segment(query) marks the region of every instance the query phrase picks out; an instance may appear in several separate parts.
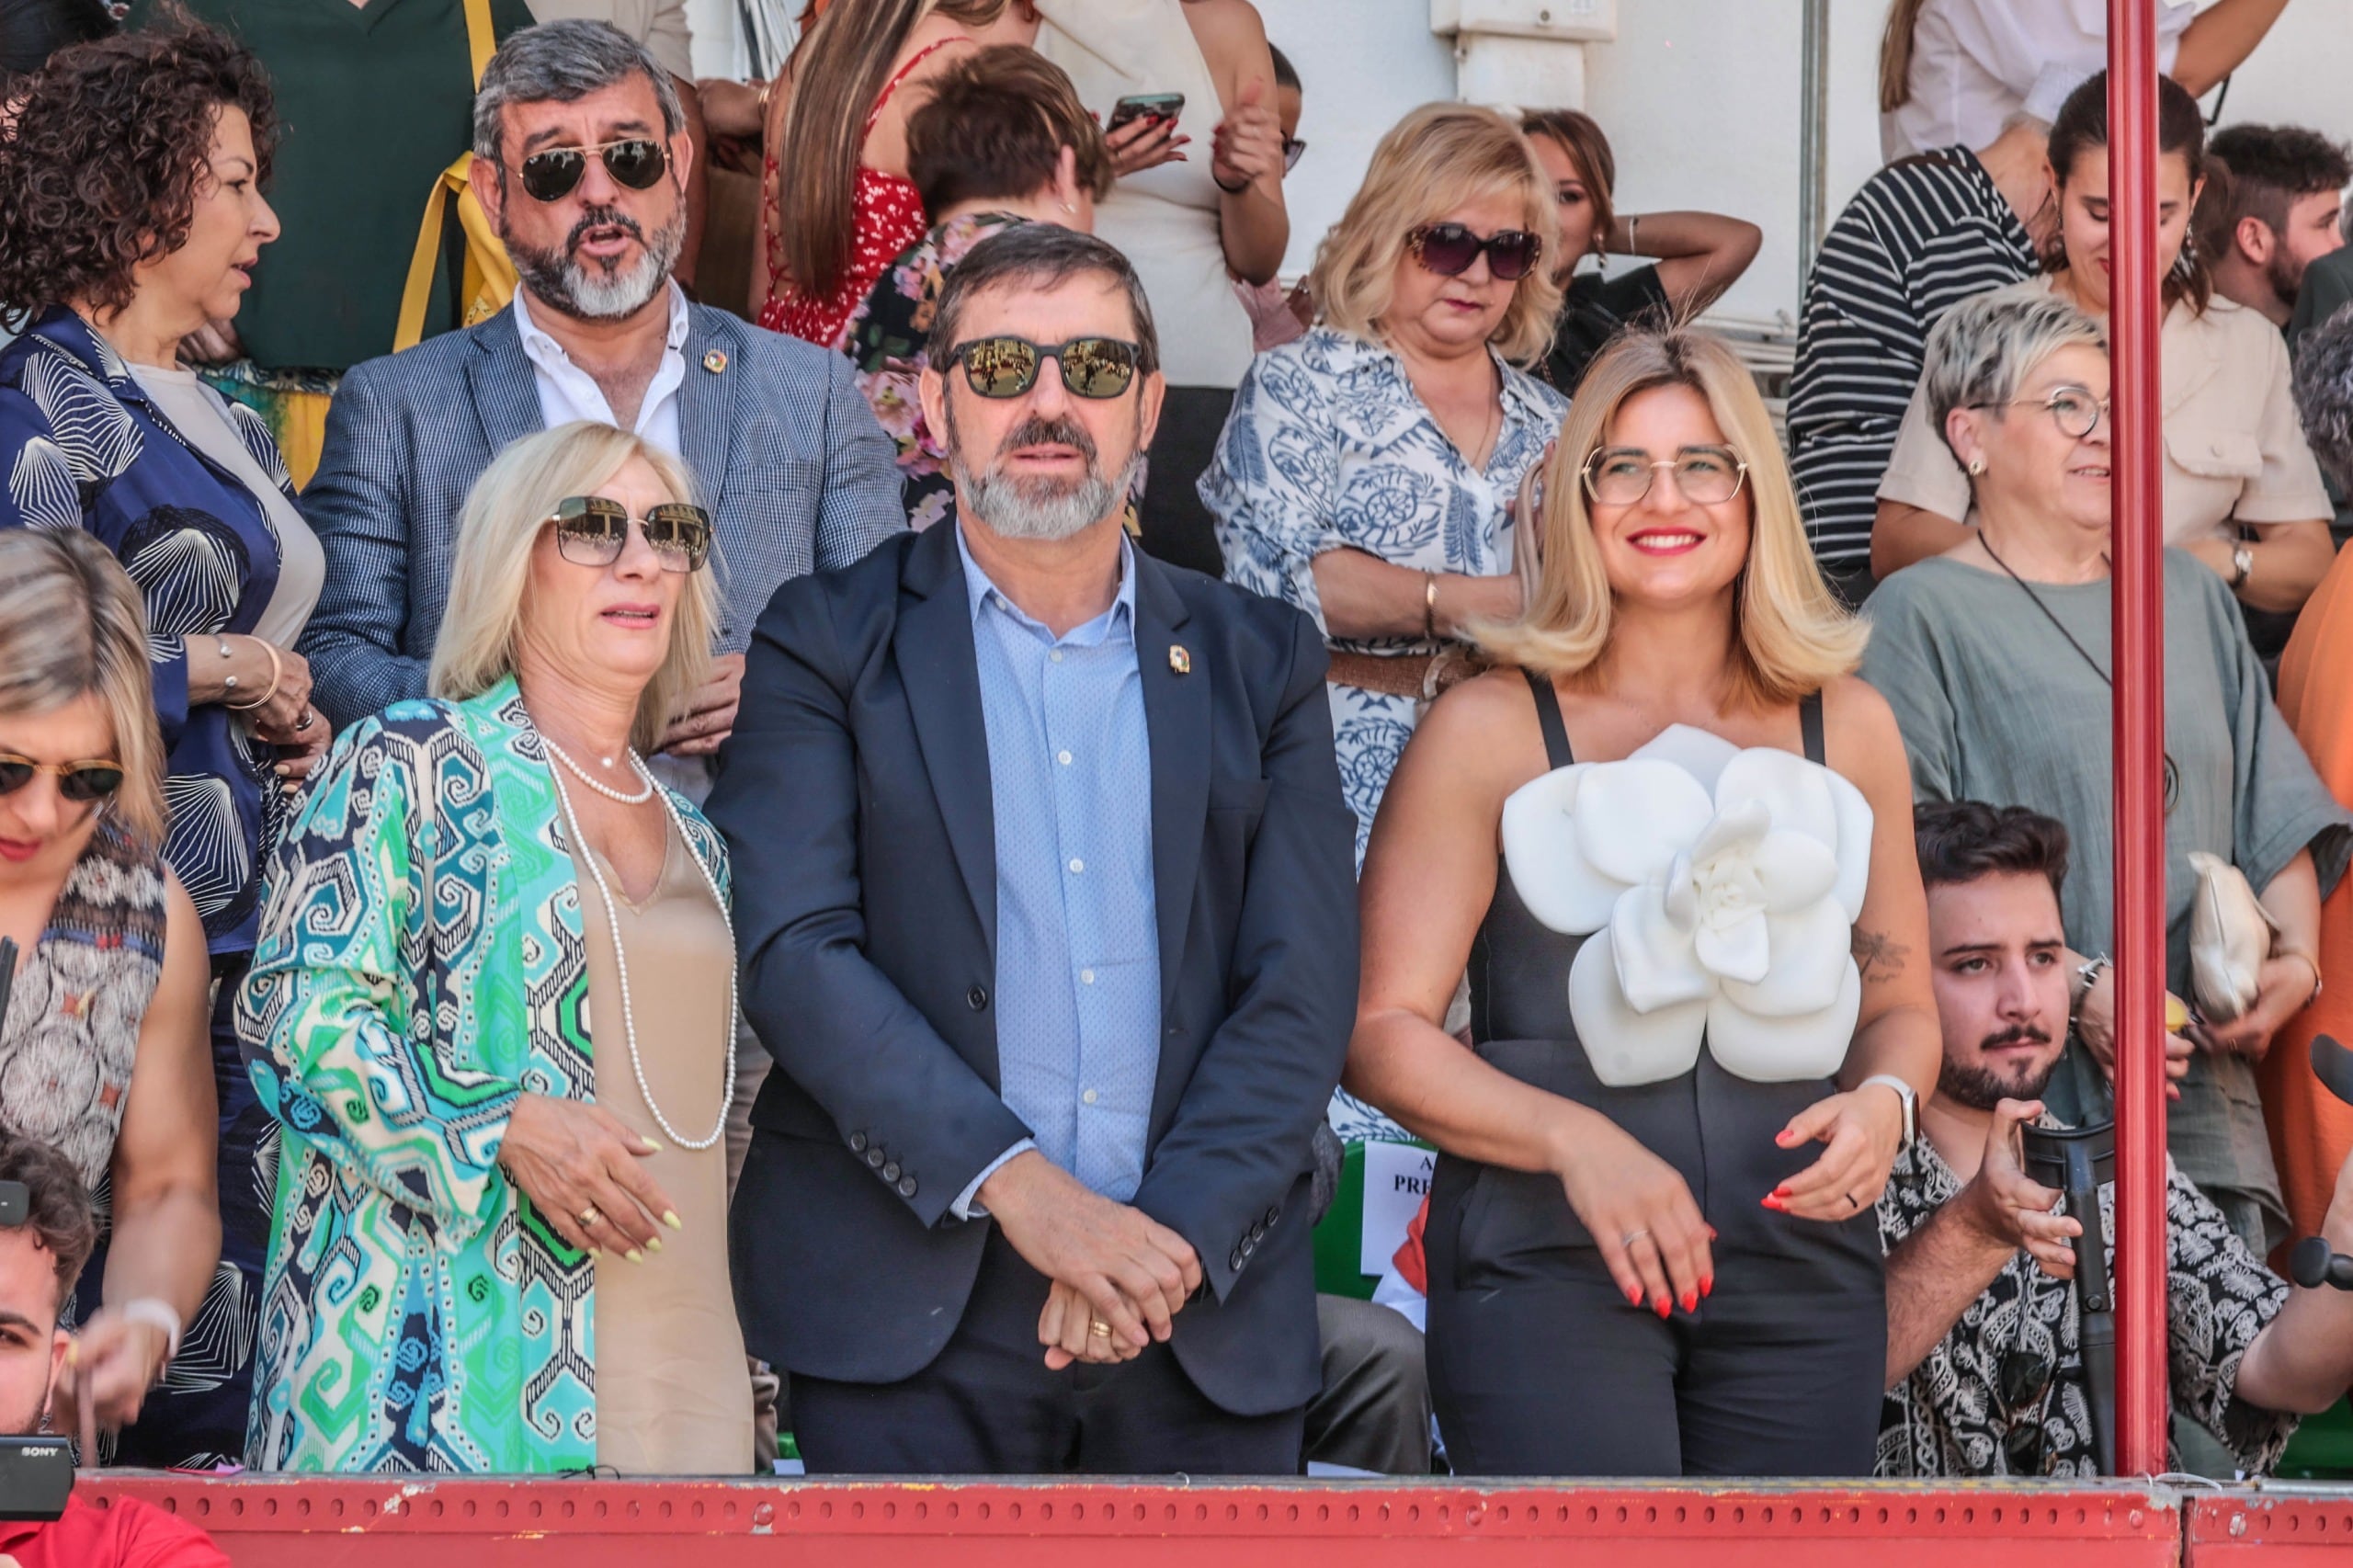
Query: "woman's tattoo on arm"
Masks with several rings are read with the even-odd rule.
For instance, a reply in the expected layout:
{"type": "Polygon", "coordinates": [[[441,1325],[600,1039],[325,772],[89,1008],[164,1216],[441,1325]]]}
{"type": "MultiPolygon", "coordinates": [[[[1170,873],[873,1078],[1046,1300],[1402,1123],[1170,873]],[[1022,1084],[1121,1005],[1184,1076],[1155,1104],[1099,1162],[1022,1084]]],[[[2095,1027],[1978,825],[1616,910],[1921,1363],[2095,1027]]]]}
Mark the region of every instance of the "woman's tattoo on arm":
{"type": "Polygon", "coordinates": [[[1858,927],[1852,932],[1851,949],[1864,980],[1892,980],[1901,973],[1910,950],[1908,946],[1896,942],[1884,933],[1873,932],[1858,927]]]}

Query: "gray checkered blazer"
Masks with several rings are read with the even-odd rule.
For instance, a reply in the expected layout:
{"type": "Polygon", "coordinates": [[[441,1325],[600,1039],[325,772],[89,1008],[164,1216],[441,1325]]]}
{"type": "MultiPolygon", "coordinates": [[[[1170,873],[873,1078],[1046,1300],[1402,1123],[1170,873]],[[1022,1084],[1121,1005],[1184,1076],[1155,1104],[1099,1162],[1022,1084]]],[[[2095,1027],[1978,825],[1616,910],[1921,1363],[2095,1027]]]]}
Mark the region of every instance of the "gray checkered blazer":
{"type": "MultiPolygon", "coordinates": [[[[316,705],[339,730],[398,700],[421,697],[446,602],[455,536],[469,490],[498,450],[543,426],[536,384],[510,310],[479,325],[351,369],[332,403],[320,467],[299,500],[325,552],[325,587],[298,649],[311,663],[316,705]]],[[[770,595],[786,579],[853,563],[905,526],[894,449],[857,387],[847,358],[692,304],[679,420],[684,458],[715,518],[722,600],[718,651],[741,652],[770,595]]]]}

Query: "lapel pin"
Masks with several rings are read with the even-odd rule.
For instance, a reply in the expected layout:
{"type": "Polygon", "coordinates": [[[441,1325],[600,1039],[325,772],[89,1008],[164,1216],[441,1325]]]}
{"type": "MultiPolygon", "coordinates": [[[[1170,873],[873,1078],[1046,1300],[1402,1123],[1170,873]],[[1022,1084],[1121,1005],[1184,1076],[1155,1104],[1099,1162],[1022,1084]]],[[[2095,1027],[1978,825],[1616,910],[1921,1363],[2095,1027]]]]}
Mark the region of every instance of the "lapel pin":
{"type": "Polygon", "coordinates": [[[722,351],[714,348],[706,353],[702,360],[703,368],[710,373],[718,374],[724,371],[728,364],[728,356],[722,351]]]}
{"type": "Polygon", "coordinates": [[[1178,644],[1172,644],[1168,651],[1168,664],[1172,671],[1178,676],[1188,675],[1192,667],[1190,656],[1187,649],[1178,644]]]}

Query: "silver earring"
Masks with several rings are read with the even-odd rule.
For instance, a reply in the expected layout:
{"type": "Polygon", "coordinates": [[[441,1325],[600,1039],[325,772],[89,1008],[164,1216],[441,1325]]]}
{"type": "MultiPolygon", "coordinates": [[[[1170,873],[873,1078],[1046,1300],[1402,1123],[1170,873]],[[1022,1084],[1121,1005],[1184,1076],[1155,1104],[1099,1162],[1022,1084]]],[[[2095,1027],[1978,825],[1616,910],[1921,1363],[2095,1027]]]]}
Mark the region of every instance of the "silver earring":
{"type": "Polygon", "coordinates": [[[1967,472],[1973,477],[1983,476],[1986,471],[1986,465],[1982,456],[1971,458],[1967,464],[1967,472]]]}

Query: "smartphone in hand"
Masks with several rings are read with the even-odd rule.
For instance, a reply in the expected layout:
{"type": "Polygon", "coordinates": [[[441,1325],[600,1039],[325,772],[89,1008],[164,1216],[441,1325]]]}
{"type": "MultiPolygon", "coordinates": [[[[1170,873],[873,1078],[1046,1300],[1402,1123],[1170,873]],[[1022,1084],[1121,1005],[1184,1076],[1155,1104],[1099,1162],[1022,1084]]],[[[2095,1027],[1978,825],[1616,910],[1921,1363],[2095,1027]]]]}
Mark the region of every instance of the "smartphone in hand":
{"type": "Polygon", "coordinates": [[[1108,134],[1139,119],[1153,119],[1172,122],[1178,118],[1186,101],[1183,93],[1164,93],[1123,97],[1116,101],[1105,130],[1108,134]]]}

